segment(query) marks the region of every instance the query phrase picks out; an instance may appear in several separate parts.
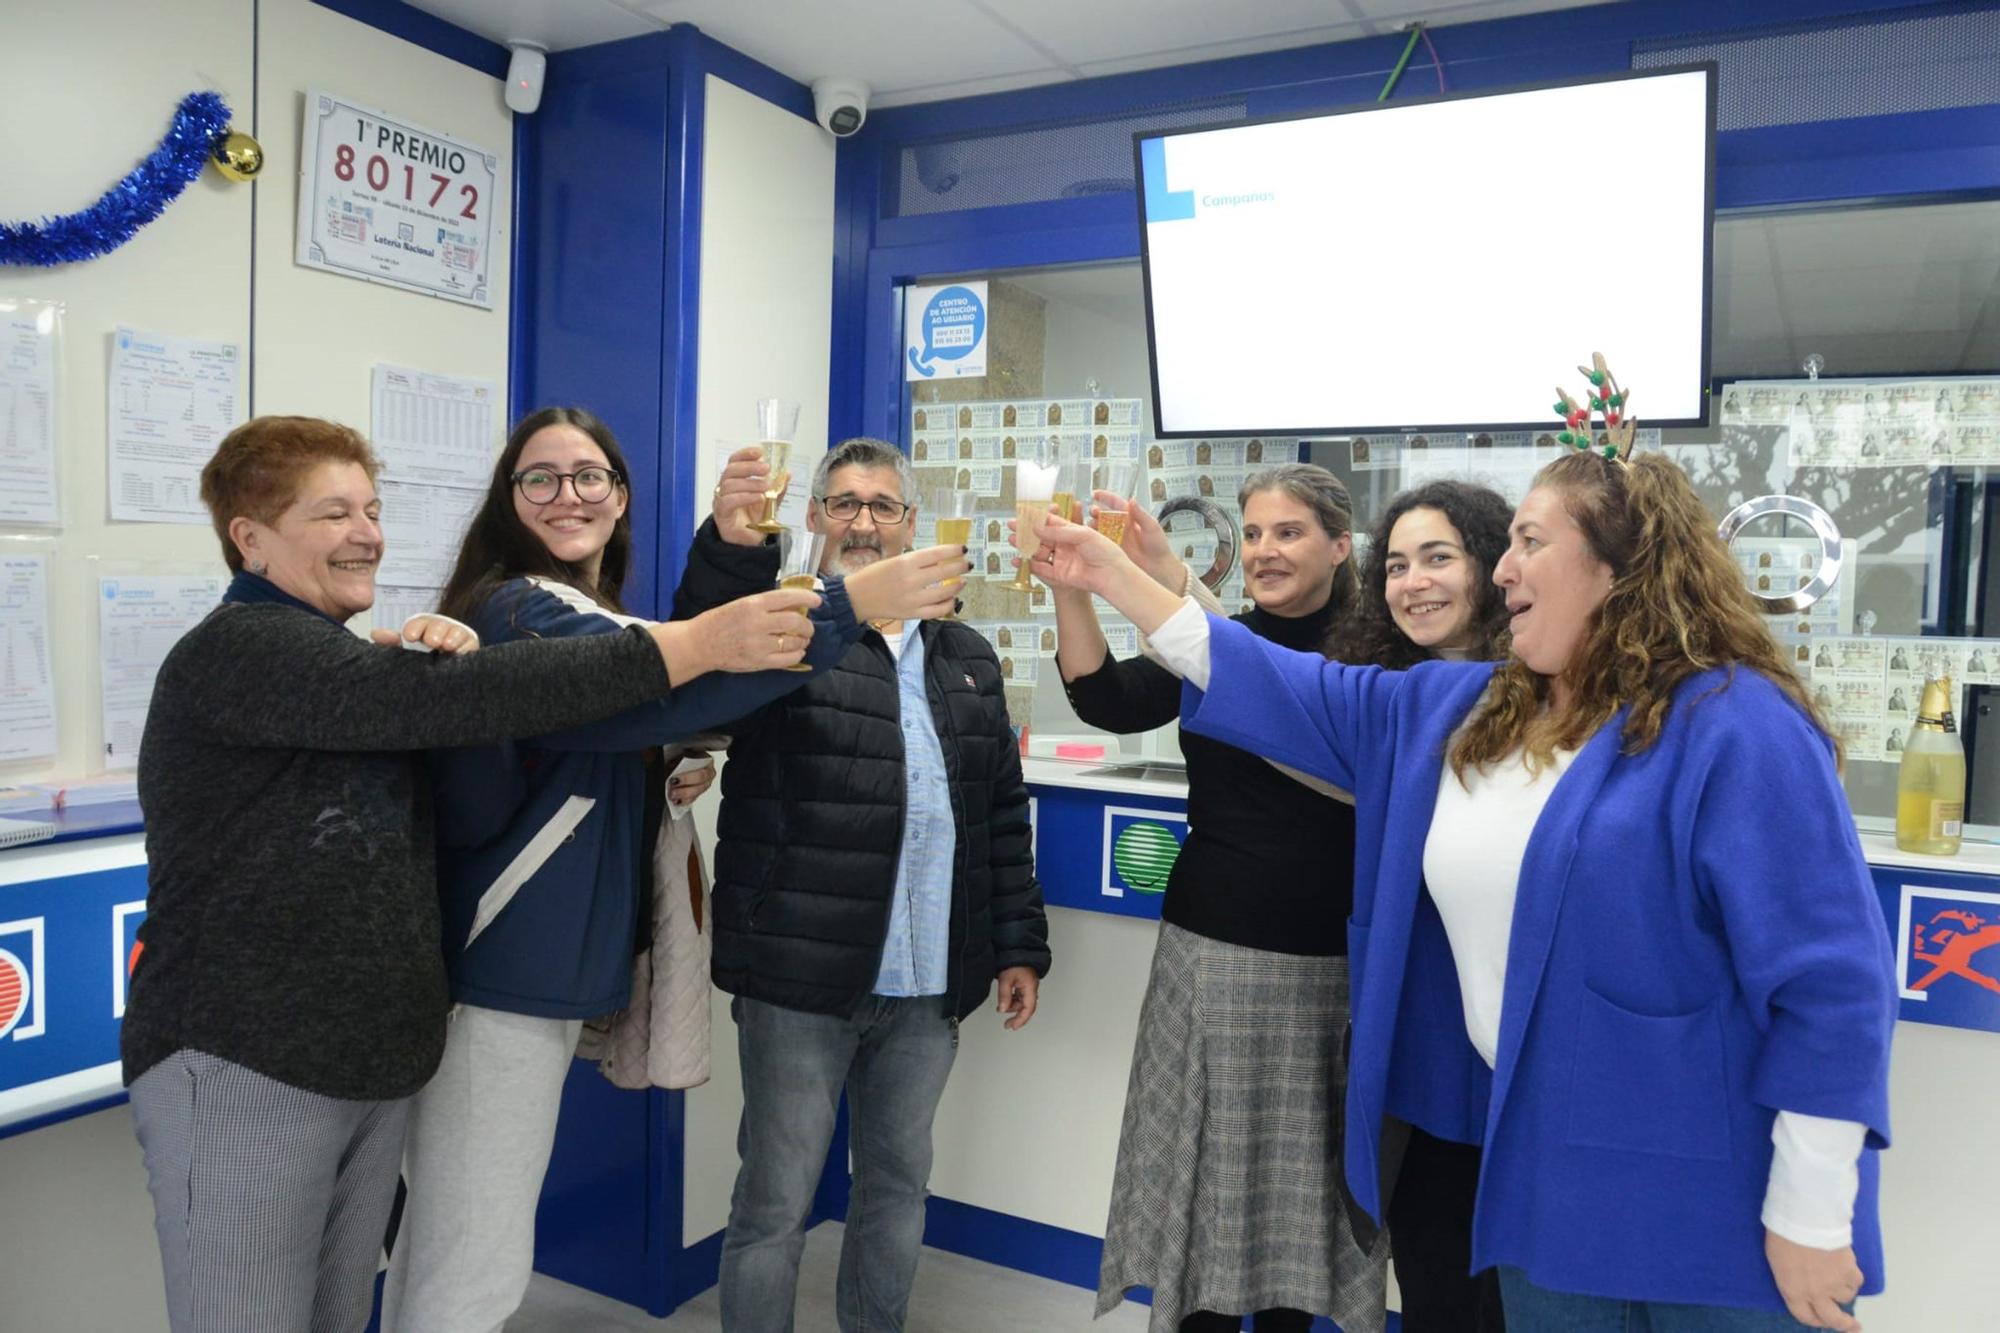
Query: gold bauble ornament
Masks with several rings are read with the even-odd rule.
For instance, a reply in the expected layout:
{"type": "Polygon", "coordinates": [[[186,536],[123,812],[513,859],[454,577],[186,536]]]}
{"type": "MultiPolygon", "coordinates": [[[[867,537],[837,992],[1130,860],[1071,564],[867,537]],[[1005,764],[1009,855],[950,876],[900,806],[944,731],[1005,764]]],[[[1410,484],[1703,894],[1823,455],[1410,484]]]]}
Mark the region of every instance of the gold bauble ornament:
{"type": "Polygon", "coordinates": [[[218,142],[212,151],[212,159],[219,172],[231,181],[251,181],[261,170],[264,164],[263,150],[256,140],[247,134],[232,130],[218,142]]]}

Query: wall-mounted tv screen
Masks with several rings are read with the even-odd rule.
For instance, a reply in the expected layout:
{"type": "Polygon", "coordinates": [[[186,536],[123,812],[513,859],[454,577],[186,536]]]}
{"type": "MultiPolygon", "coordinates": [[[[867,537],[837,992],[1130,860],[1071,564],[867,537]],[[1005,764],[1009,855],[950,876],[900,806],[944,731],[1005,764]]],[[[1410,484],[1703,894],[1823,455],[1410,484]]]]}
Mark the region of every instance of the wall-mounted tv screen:
{"type": "Polygon", "coordinates": [[[1600,350],[1631,396],[1631,410],[1645,425],[1700,425],[1706,417],[1713,196],[1714,68],[1692,67],[1135,136],[1156,428],[1159,436],[1352,434],[1401,430],[1520,430],[1547,426],[1557,384],[1575,385],[1575,367],[1600,350]]]}

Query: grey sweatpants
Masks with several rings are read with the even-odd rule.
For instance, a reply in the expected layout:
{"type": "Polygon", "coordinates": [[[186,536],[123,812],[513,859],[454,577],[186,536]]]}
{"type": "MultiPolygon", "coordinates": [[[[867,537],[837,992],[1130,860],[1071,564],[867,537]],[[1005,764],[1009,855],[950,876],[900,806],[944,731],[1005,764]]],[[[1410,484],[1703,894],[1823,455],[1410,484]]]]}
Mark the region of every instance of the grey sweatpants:
{"type": "Polygon", "coordinates": [[[461,1004],[453,1011],[442,1065],[415,1102],[404,1167],[410,1193],[384,1290],[383,1333],[497,1333],[523,1301],[533,1270],[535,1214],[552,1149],[563,1088],[582,1029],[581,1020],[542,1018],[461,1004]]]}
{"type": "Polygon", "coordinates": [[[182,1049],[134,1081],[129,1095],[155,1208],[170,1324],[175,1333],[359,1333],[368,1323],[384,1233],[393,1202],[410,1099],[382,1102],[345,1101],[301,1090],[215,1056],[182,1049]]]}

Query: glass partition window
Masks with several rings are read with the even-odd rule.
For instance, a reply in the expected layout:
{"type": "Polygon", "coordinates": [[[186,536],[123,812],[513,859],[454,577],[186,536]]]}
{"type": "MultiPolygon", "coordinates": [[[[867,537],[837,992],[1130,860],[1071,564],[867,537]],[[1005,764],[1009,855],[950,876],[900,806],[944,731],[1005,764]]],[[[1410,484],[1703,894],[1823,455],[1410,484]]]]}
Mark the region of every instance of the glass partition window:
{"type": "MultiPolygon", "coordinates": [[[[964,596],[963,617],[992,642],[1008,685],[1010,715],[1028,730],[1028,753],[1089,763],[1179,759],[1175,726],[1121,738],[1095,731],[1075,716],[1057,676],[1055,619],[1047,588],[1036,581],[1026,593],[1010,587],[1015,568],[1006,522],[1015,514],[1015,466],[1040,445],[1096,465],[1122,459],[1137,463],[1134,500],[1159,517],[1185,562],[1231,607],[1244,605],[1237,492],[1244,477],[1263,465],[1300,458],[1305,447],[1294,439],[1157,440],[1153,433],[1142,289],[1137,264],[990,275],[988,295],[988,374],[982,378],[918,384],[911,391],[905,429],[921,508],[918,540],[931,540],[941,494],[957,490],[975,496],[971,543],[975,571],[964,596]]],[[[1137,629],[1100,602],[1099,613],[1113,655],[1126,659],[1142,651],[1137,629]]]]}

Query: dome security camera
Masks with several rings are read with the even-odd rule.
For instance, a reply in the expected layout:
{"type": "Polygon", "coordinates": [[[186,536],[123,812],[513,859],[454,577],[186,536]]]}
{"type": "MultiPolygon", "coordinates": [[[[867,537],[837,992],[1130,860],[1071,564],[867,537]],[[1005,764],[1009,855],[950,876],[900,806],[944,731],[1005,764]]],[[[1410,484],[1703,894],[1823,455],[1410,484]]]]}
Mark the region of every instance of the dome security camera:
{"type": "Polygon", "coordinates": [[[819,124],[837,138],[849,137],[861,129],[866,117],[870,89],[858,80],[844,78],[822,78],[812,84],[816,118],[819,124]]]}

